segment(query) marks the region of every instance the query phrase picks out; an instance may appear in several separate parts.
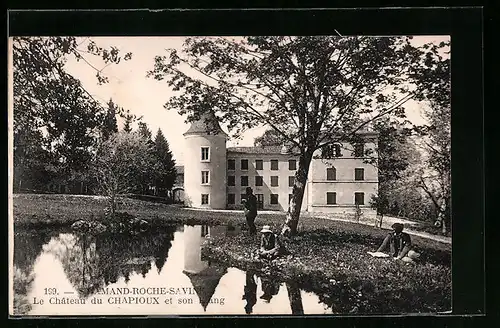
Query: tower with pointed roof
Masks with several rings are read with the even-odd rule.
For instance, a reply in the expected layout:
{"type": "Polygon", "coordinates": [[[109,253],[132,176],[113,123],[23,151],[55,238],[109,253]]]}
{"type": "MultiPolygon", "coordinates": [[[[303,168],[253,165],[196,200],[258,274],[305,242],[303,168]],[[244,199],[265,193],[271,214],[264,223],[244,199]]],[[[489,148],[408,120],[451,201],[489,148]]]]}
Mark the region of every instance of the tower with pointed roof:
{"type": "Polygon", "coordinates": [[[222,209],[226,208],[226,142],[228,138],[227,134],[222,130],[213,111],[209,111],[199,116],[197,120],[193,121],[190,127],[184,134],[185,142],[184,179],[185,202],[188,206],[197,207],[205,207],[215,209],[222,209]]]}

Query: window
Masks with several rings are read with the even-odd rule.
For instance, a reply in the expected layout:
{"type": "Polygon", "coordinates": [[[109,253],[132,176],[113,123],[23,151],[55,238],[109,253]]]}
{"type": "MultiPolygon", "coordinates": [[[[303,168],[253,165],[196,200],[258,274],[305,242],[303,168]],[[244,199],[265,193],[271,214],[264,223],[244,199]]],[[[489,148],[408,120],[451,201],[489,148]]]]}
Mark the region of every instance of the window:
{"type": "Polygon", "coordinates": [[[325,158],[329,158],[340,157],[342,156],[341,149],[341,145],[339,144],[334,144],[332,145],[327,145],[323,146],[321,150],[322,152],[322,157],[325,158]]]}
{"type": "Polygon", "coordinates": [[[259,209],[263,209],[264,199],[264,195],[262,194],[255,194],[257,203],[257,208],[259,209]]]}
{"type": "Polygon", "coordinates": [[[204,205],[208,205],[209,203],[209,195],[207,194],[201,194],[201,204],[204,205]]]}
{"type": "Polygon", "coordinates": [[[248,176],[241,176],[241,186],[248,186],[248,176]]]}
{"type": "Polygon", "coordinates": [[[357,157],[364,157],[364,144],[356,144],[354,148],[354,156],[357,157]]]}
{"type": "Polygon", "coordinates": [[[289,176],[288,179],[288,183],[289,187],[293,187],[295,182],[295,177],[293,176],[289,176]]]}
{"type": "Polygon", "coordinates": [[[341,146],[340,144],[335,144],[333,145],[334,149],[334,156],[337,157],[342,157],[341,146]]]}
{"type": "Polygon", "coordinates": [[[242,159],[241,162],[241,170],[248,170],[248,160],[246,159],[242,159]]]}
{"type": "Polygon", "coordinates": [[[364,169],[362,168],[355,168],[355,180],[358,181],[364,180],[364,169]]]}
{"type": "Polygon", "coordinates": [[[263,177],[261,176],[255,176],[255,186],[263,186],[263,177]]]}
{"type": "Polygon", "coordinates": [[[228,170],[235,170],[235,160],[233,159],[229,159],[228,162],[228,170]]]}
{"type": "Polygon", "coordinates": [[[333,145],[326,145],[321,148],[322,158],[332,158],[334,154],[334,150],[332,146],[333,145]]]}
{"type": "Polygon", "coordinates": [[[357,192],[354,194],[355,198],[355,205],[364,205],[364,193],[362,192],[357,192]]]}
{"type": "Polygon", "coordinates": [[[293,197],[293,194],[289,194],[288,197],[288,203],[289,205],[293,197]]]}
{"type": "Polygon", "coordinates": [[[247,195],[245,194],[241,194],[241,203],[243,203],[243,201],[247,199],[247,195]]]}
{"type": "Polygon", "coordinates": [[[271,163],[271,170],[278,170],[278,160],[272,160],[270,161],[271,163]]]}
{"type": "Polygon", "coordinates": [[[327,192],[327,204],[329,205],[333,205],[337,203],[336,200],[336,192],[327,192]]]}
{"type": "Polygon", "coordinates": [[[278,199],[278,194],[271,194],[270,197],[270,203],[271,205],[275,205],[279,204],[278,199]]]}
{"type": "Polygon", "coordinates": [[[255,166],[256,170],[263,170],[263,160],[256,160],[255,162],[255,166]]]}
{"type": "Polygon", "coordinates": [[[209,171],[201,171],[201,183],[204,184],[209,184],[209,171]]]}
{"type": "Polygon", "coordinates": [[[235,186],[235,176],[228,176],[228,182],[227,180],[228,186],[235,186]]]}
{"type": "Polygon", "coordinates": [[[289,170],[296,170],[296,160],[290,160],[288,161],[289,165],[289,170]]]}
{"type": "Polygon", "coordinates": [[[228,193],[227,203],[231,205],[235,204],[235,194],[231,194],[233,193],[229,194],[228,193]]]}
{"type": "Polygon", "coordinates": [[[209,147],[201,147],[201,161],[209,161],[209,147]]]}
{"type": "Polygon", "coordinates": [[[332,180],[336,180],[336,169],[332,167],[333,168],[327,168],[326,173],[327,171],[327,180],[331,181],[332,180]]]}
{"type": "Polygon", "coordinates": [[[271,176],[271,186],[273,187],[277,187],[278,185],[278,176],[271,176]]]}

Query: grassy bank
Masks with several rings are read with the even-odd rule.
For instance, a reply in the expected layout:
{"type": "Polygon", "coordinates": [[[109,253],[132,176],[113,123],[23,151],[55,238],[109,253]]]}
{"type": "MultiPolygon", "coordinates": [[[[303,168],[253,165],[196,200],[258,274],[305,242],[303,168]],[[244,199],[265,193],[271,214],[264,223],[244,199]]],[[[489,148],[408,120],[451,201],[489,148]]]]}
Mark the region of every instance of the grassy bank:
{"type": "Polygon", "coordinates": [[[386,233],[367,226],[358,226],[343,222],[335,222],[327,227],[309,225],[294,239],[286,242],[287,248],[292,254],[270,262],[264,262],[255,258],[253,254],[259,244],[258,238],[243,234],[227,237],[215,237],[203,248],[203,255],[208,259],[221,262],[245,270],[252,270],[282,281],[295,280],[302,289],[317,293],[321,301],[331,306],[334,312],[343,313],[368,313],[377,314],[400,313],[432,313],[451,310],[451,253],[448,245],[413,237],[416,250],[422,253],[419,263],[407,263],[386,258],[373,258],[366,252],[375,250],[386,233]]]}
{"type": "MultiPolygon", "coordinates": [[[[18,194],[13,197],[13,218],[15,227],[62,226],[68,226],[79,220],[105,220],[105,209],[108,205],[107,199],[100,197],[73,195],[18,194]]],[[[174,205],[169,205],[157,202],[150,202],[136,199],[122,198],[117,201],[118,211],[129,213],[139,218],[148,220],[157,225],[186,224],[215,224],[236,223],[245,219],[242,213],[223,213],[194,211],[174,205]]]]}

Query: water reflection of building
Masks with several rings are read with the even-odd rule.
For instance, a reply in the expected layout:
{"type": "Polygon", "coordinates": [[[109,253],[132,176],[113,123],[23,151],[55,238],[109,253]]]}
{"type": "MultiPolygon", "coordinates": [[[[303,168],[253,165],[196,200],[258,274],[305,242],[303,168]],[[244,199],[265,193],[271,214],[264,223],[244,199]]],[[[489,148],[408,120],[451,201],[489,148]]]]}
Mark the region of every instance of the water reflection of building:
{"type": "Polygon", "coordinates": [[[218,285],[221,278],[226,272],[226,268],[218,265],[209,261],[203,261],[201,251],[202,245],[208,235],[212,236],[227,231],[227,227],[223,226],[212,227],[202,226],[184,226],[184,273],[189,277],[202,305],[205,311],[218,285]]]}

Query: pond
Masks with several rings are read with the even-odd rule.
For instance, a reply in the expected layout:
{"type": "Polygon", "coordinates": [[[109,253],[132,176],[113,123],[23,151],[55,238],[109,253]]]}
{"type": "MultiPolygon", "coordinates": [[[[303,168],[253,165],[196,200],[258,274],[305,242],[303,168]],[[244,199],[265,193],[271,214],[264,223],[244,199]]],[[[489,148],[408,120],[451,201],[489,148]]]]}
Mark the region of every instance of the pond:
{"type": "Polygon", "coordinates": [[[223,226],[183,226],[164,227],[159,231],[136,235],[106,234],[95,235],[77,234],[69,230],[17,230],[14,237],[14,314],[25,315],[184,315],[307,314],[332,314],[332,309],[320,301],[318,295],[299,289],[294,283],[283,283],[259,276],[252,272],[247,272],[203,259],[201,255],[201,248],[206,239],[217,234],[240,234],[239,228],[223,226]]]}

